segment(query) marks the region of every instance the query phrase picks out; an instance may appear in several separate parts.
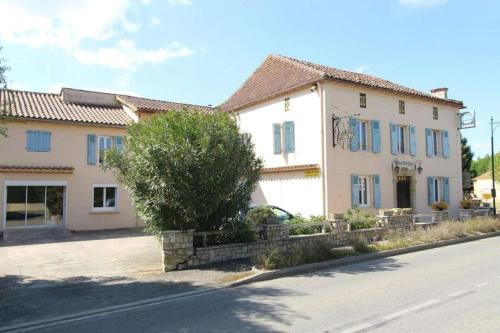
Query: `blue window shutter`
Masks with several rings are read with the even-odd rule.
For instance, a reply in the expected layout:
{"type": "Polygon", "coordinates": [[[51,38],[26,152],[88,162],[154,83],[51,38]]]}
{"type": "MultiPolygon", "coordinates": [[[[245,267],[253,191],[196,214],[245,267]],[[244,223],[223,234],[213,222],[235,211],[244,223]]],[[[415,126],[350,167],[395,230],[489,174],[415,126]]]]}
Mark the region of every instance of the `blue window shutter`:
{"type": "Polygon", "coordinates": [[[49,132],[45,132],[39,131],[38,134],[38,150],[36,151],[43,152],[50,152],[51,148],[51,133],[49,132]]]}
{"type": "Polygon", "coordinates": [[[443,191],[444,201],[449,204],[450,202],[450,194],[449,183],[449,179],[448,177],[444,177],[443,180],[443,191]]]}
{"type": "Polygon", "coordinates": [[[395,155],[398,154],[398,133],[396,124],[392,124],[391,122],[390,126],[390,130],[391,148],[391,154],[395,155]]]}
{"type": "Polygon", "coordinates": [[[113,136],[114,147],[120,152],[124,151],[123,150],[123,140],[122,136],[115,136],[114,138],[113,136]]]}
{"type": "Polygon", "coordinates": [[[410,154],[411,156],[415,156],[416,154],[416,148],[417,143],[416,136],[416,127],[414,126],[409,126],[410,148],[410,154]]]}
{"type": "Polygon", "coordinates": [[[26,150],[34,152],[38,150],[38,132],[36,131],[28,130],[26,133],[26,150]]]}
{"type": "Polygon", "coordinates": [[[380,128],[380,122],[377,120],[372,120],[371,122],[372,142],[372,152],[376,153],[380,153],[381,149],[381,145],[380,128]]]}
{"type": "Polygon", "coordinates": [[[430,157],[431,156],[433,156],[433,141],[432,130],[427,128],[425,129],[426,143],[426,155],[430,157]]]}
{"type": "Polygon", "coordinates": [[[281,124],[273,124],[273,138],[274,154],[280,154],[281,152],[281,124]]]}
{"type": "Polygon", "coordinates": [[[352,137],[350,149],[352,150],[350,151],[358,151],[359,145],[359,139],[358,122],[356,118],[352,117],[350,117],[349,120],[349,126],[352,133],[352,137]]]}
{"type": "Polygon", "coordinates": [[[442,130],[442,140],[443,148],[442,146],[443,156],[445,158],[449,158],[449,136],[448,131],[444,130],[443,132],[442,130]]]}
{"type": "Polygon", "coordinates": [[[353,208],[359,206],[359,179],[358,175],[353,175],[355,174],[351,175],[351,194],[352,206],[353,208]]]}
{"type": "Polygon", "coordinates": [[[293,153],[295,150],[295,143],[294,126],[294,122],[292,121],[285,121],[284,124],[284,137],[285,135],[284,142],[285,152],[288,153],[293,153]]]}
{"type": "Polygon", "coordinates": [[[87,164],[91,165],[95,165],[97,161],[96,154],[97,154],[97,150],[96,135],[92,134],[88,134],[87,137],[87,164]]]}
{"type": "Polygon", "coordinates": [[[377,208],[381,208],[381,194],[380,179],[379,175],[374,175],[373,178],[373,182],[374,202],[374,207],[377,208]]]}
{"type": "Polygon", "coordinates": [[[433,202],[434,204],[434,184],[433,177],[428,177],[428,203],[430,206],[433,202]]]}

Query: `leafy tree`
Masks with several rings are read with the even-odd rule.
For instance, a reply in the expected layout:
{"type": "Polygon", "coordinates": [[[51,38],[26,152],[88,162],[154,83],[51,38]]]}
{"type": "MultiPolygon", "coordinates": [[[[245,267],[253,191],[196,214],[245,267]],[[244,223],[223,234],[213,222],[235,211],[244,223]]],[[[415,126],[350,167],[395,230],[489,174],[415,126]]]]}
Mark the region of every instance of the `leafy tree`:
{"type": "MultiPolygon", "coordinates": [[[[472,162],[472,168],[476,175],[480,175],[485,173],[487,172],[491,172],[491,157],[490,155],[486,155],[486,156],[482,158],[478,158],[478,159],[472,162]]],[[[495,175],[496,179],[499,179],[500,175],[500,153],[496,153],[495,156],[495,175]]]]}
{"type": "Polygon", "coordinates": [[[131,125],[127,129],[124,152],[120,153],[115,148],[109,151],[105,159],[104,168],[111,168],[129,193],[140,218],[144,221],[147,230],[158,234],[166,230],[184,230],[193,229],[201,231],[217,230],[236,219],[239,212],[247,209],[253,191],[260,177],[262,161],[255,157],[254,147],[250,140],[240,135],[238,125],[229,114],[220,112],[207,114],[203,112],[182,110],[183,111],[171,111],[131,125]]]}
{"type": "Polygon", "coordinates": [[[463,188],[466,192],[472,189],[472,178],[477,176],[472,168],[473,157],[474,155],[468,142],[467,138],[463,137],[461,139],[461,147],[462,169],[462,180],[463,188]]]}
{"type": "MultiPolygon", "coordinates": [[[[5,60],[2,58],[0,58],[0,89],[4,88],[4,90],[7,86],[7,82],[6,73],[10,68],[9,67],[5,65],[5,60]]],[[[0,106],[0,125],[4,122],[5,114],[5,110],[3,110],[3,106],[1,104],[0,106]]],[[[7,135],[7,130],[4,126],[0,126],[0,136],[6,137],[7,135]]],[[[2,49],[2,47],[0,47],[0,52],[2,49]]]]}

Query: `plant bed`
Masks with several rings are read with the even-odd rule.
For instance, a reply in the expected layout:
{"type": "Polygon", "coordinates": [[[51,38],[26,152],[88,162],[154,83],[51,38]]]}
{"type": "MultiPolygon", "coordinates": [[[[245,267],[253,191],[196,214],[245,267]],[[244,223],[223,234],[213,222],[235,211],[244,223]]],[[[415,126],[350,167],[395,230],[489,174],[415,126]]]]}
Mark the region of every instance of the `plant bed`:
{"type": "Polygon", "coordinates": [[[330,248],[327,243],[318,243],[311,246],[298,248],[293,251],[272,250],[268,253],[257,258],[256,265],[262,269],[272,270],[300,265],[315,263],[346,257],[358,256],[369,253],[380,252],[416,247],[417,248],[430,246],[448,241],[458,240],[466,238],[474,238],[474,235],[480,235],[500,231],[500,220],[490,219],[474,219],[463,223],[447,221],[431,228],[418,230],[407,232],[391,231],[386,234],[383,239],[376,242],[370,243],[365,239],[360,238],[353,243],[350,247],[338,248],[330,248]]]}

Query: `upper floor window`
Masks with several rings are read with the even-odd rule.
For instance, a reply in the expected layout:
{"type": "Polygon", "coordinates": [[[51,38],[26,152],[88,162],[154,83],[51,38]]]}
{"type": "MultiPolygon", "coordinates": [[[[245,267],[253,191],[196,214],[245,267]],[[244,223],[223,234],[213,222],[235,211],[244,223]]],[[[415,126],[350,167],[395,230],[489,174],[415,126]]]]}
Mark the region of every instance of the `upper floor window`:
{"type": "Polygon", "coordinates": [[[288,97],[284,99],[284,111],[290,111],[290,98],[288,97]]]}
{"type": "Polygon", "coordinates": [[[106,151],[112,147],[112,141],[113,143],[112,137],[108,136],[99,136],[98,139],[98,163],[100,164],[104,162],[104,159],[106,151]]]}
{"type": "Polygon", "coordinates": [[[28,130],[26,133],[26,150],[30,152],[51,152],[51,133],[46,131],[28,130]]]}
{"type": "Polygon", "coordinates": [[[427,156],[432,157],[440,157],[449,158],[449,136],[448,131],[442,130],[426,129],[426,136],[427,156]]]}
{"type": "Polygon", "coordinates": [[[399,102],[399,114],[405,114],[405,101],[401,100],[399,102]]]}
{"type": "Polygon", "coordinates": [[[401,154],[407,154],[408,152],[408,128],[409,127],[405,126],[398,125],[397,129],[398,131],[398,153],[401,154]]]}
{"type": "Polygon", "coordinates": [[[433,118],[434,120],[438,120],[439,116],[438,108],[437,107],[433,107],[433,118]]]}
{"type": "Polygon", "coordinates": [[[358,123],[358,129],[357,127],[359,140],[358,143],[358,149],[362,151],[367,151],[368,149],[368,122],[366,121],[360,120],[358,123]]]}
{"type": "Polygon", "coordinates": [[[360,93],[360,107],[362,108],[366,108],[367,102],[366,94],[364,93],[360,93]]]}
{"type": "Polygon", "coordinates": [[[274,154],[281,154],[282,152],[287,153],[295,153],[295,144],[294,121],[286,121],[282,124],[278,123],[273,124],[273,150],[274,154]]]}

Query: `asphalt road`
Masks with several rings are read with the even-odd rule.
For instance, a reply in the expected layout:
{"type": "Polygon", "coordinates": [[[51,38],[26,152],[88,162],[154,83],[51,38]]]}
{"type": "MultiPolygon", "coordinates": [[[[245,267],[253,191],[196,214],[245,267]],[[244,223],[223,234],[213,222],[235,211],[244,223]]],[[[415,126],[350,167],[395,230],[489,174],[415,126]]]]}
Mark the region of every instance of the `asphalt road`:
{"type": "Polygon", "coordinates": [[[268,332],[356,332],[360,331],[391,332],[500,332],[500,237],[477,241],[341,267],[324,271],[279,279],[230,289],[209,289],[191,294],[114,308],[38,326],[36,331],[47,332],[268,332]]]}

